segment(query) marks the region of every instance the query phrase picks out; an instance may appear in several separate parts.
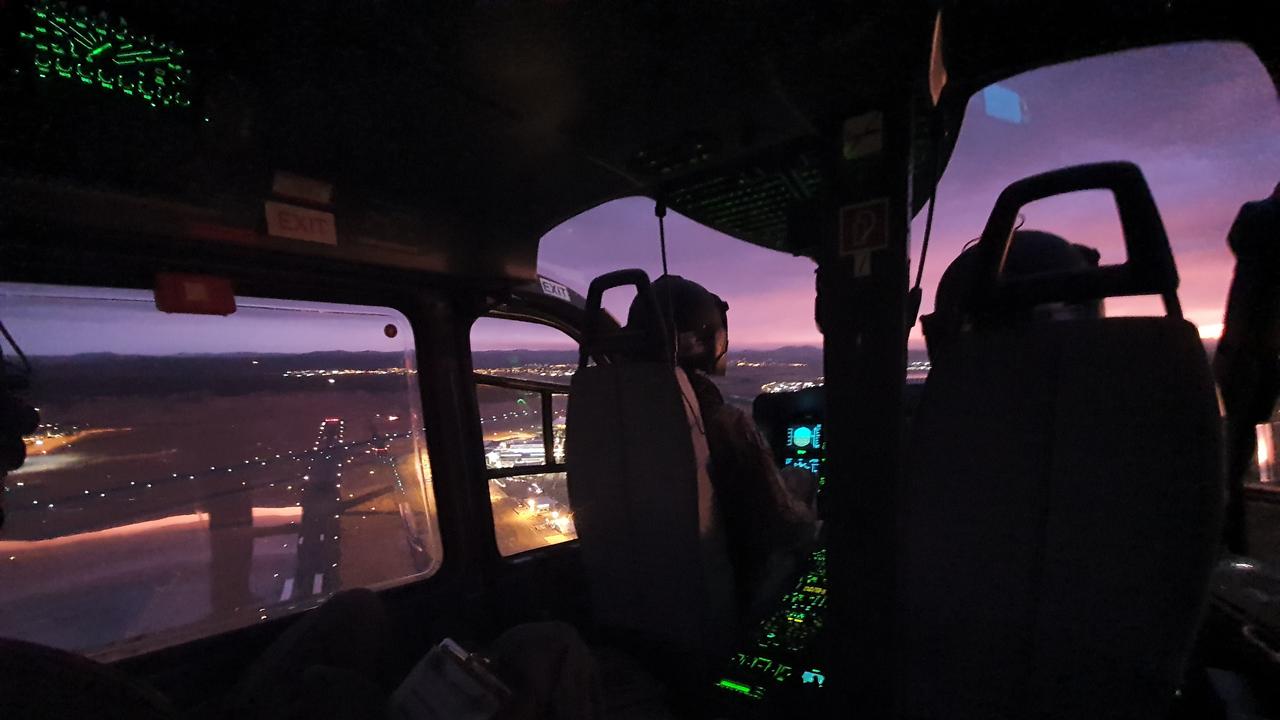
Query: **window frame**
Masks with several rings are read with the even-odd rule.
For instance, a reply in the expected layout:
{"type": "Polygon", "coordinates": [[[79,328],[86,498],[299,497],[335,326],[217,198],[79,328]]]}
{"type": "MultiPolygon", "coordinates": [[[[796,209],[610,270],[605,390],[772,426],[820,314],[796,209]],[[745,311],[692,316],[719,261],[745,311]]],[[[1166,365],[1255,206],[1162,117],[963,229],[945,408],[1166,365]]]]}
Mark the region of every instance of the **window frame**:
{"type": "MultiPolygon", "coordinates": [[[[439,391],[427,381],[421,360],[422,349],[428,341],[421,330],[429,325],[428,320],[413,312],[414,303],[389,302],[389,296],[371,294],[358,299],[339,289],[328,295],[288,292],[286,288],[276,292],[236,292],[237,300],[252,300],[251,306],[272,310],[275,303],[309,303],[354,306],[368,309],[373,316],[388,311],[401,317],[412,341],[405,345],[413,351],[413,367],[406,395],[419,417],[422,426],[411,429],[418,437],[427,466],[426,476],[421,478],[434,558],[428,569],[372,582],[341,587],[336,590],[299,599],[288,605],[276,605],[268,623],[291,622],[316,608],[335,593],[355,589],[381,591],[430,583],[445,572],[450,542],[442,525],[443,494],[437,481],[437,460],[430,428],[434,422],[428,399],[439,391]]],[[[135,637],[124,637],[102,646],[69,652],[101,662],[145,662],[146,658],[171,654],[191,645],[254,631],[266,623],[232,623],[226,618],[215,622],[207,618],[197,622],[159,630],[135,637]]],[[[105,293],[121,291],[148,293],[154,289],[123,283],[97,283],[76,278],[76,282],[50,282],[43,278],[32,281],[19,274],[0,274],[0,283],[41,285],[55,292],[48,297],[57,298],[56,289],[63,288],[71,292],[66,298],[77,298],[87,302],[113,302],[105,293]]]]}
{"type": "MultiPolygon", "coordinates": [[[[182,272],[223,277],[232,283],[237,297],[379,306],[395,310],[406,318],[413,335],[418,371],[418,399],[427,446],[441,554],[435,573],[371,588],[390,603],[447,608],[457,595],[478,592],[481,584],[475,568],[482,559],[474,549],[492,530],[471,515],[469,497],[474,480],[465,446],[468,402],[459,402],[457,387],[465,385],[470,348],[457,331],[475,317],[457,307],[459,290],[432,273],[418,269],[356,264],[336,258],[304,258],[261,245],[212,242],[186,234],[185,227],[163,226],[145,235],[89,222],[53,226],[17,223],[5,226],[0,281],[153,292],[157,272],[182,272]]],[[[240,657],[242,644],[272,637],[311,609],[303,609],[256,624],[173,639],[172,644],[135,651],[122,645],[89,655],[96,660],[125,666],[144,675],[165,674],[174,661],[194,664],[220,672],[222,659],[240,657]]]]}
{"type": "MultiPolygon", "coordinates": [[[[503,301],[491,305],[473,317],[466,328],[468,364],[472,376],[471,399],[473,403],[474,450],[470,453],[482,483],[475,484],[487,488],[490,481],[522,476],[557,473],[568,475],[568,449],[565,450],[565,462],[555,463],[551,396],[559,394],[570,397],[570,384],[512,378],[476,372],[471,362],[476,351],[471,342],[471,334],[477,321],[485,318],[540,325],[562,333],[580,348],[582,334],[580,328],[584,315],[584,300],[571,291],[571,301],[546,294],[534,283],[514,291],[503,301]],[[540,465],[523,465],[510,468],[489,468],[485,459],[482,422],[477,393],[480,386],[539,394],[545,458],[552,459],[540,465]]],[[[492,558],[503,564],[522,563],[546,553],[556,553],[579,546],[577,538],[503,555],[498,543],[496,522],[491,504],[486,501],[488,542],[492,558]]],[[[607,322],[617,323],[606,313],[607,322]]]]}
{"type": "Polygon", "coordinates": [[[537,465],[521,465],[508,468],[485,468],[485,480],[500,479],[528,475],[567,472],[568,467],[567,462],[556,463],[554,454],[553,395],[563,395],[567,398],[570,393],[569,385],[489,375],[473,371],[473,379],[476,386],[485,386],[538,394],[540,401],[541,425],[544,458],[551,458],[550,462],[537,465]]]}

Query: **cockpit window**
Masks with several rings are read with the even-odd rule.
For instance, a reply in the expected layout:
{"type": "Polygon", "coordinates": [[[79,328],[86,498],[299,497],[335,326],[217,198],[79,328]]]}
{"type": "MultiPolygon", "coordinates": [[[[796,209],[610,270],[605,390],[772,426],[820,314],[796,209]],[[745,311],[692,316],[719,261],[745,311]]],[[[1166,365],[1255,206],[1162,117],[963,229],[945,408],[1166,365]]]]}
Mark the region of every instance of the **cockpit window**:
{"type": "MultiPolygon", "coordinates": [[[[954,152],[939,185],[933,232],[924,272],[922,314],[930,312],[939,278],[952,260],[979,235],[1001,189],[1021,178],[1069,165],[1118,160],[1134,162],[1144,173],[1165,223],[1180,278],[1179,296],[1185,317],[1197,326],[1209,352],[1215,352],[1235,260],[1227,245],[1227,234],[1242,204],[1269,196],[1280,178],[1280,105],[1269,73],[1250,49],[1239,43],[1199,42],[1144,48],[1040,68],[1001,81],[970,97],[954,152]]],[[[1098,250],[1103,263],[1123,262],[1125,256],[1115,204],[1108,193],[1082,191],[1027,205],[1022,214],[1023,228],[1047,231],[1098,250]]],[[[1257,428],[1258,439],[1248,508],[1251,545],[1263,558],[1280,559],[1280,516],[1272,489],[1280,480],[1276,454],[1280,417],[1257,428]]],[[[1107,315],[1153,314],[1164,310],[1156,298],[1115,298],[1104,303],[1107,315]]],[[[913,258],[918,258],[927,215],[922,211],[912,224],[913,258]]],[[[913,354],[924,350],[918,325],[911,338],[913,354]]]]}
{"type": "Polygon", "coordinates": [[[237,298],[237,311],[226,317],[160,313],[150,292],[0,284],[0,318],[31,360],[29,397],[39,409],[40,427],[26,439],[28,461],[7,478],[7,521],[0,535],[0,634],[108,658],[131,655],[313,607],[341,588],[386,586],[428,576],[442,561],[430,470],[423,432],[413,335],[406,317],[389,308],[237,298]]]}
{"type": "MultiPolygon", "coordinates": [[[[1241,204],[1266,196],[1280,179],[1280,115],[1275,88],[1262,64],[1248,47],[1238,43],[1198,42],[1137,49],[1041,68],[1000,81],[970,98],[953,154],[939,185],[932,238],[924,272],[924,314],[931,310],[938,278],[963,247],[979,235],[1001,189],[1021,178],[1069,165],[1120,160],[1136,163],[1145,175],[1164,220],[1181,278],[1179,293],[1185,314],[1210,342],[1218,338],[1234,260],[1226,245],[1226,234],[1241,204]]],[[[1026,207],[1023,228],[1047,231],[1099,250],[1103,264],[1123,261],[1124,255],[1114,203],[1107,193],[1089,192],[1065,195],[1026,207]]],[[[1108,314],[1145,314],[1153,305],[1141,300],[1118,299],[1107,302],[1108,314]]],[[[912,225],[913,259],[918,258],[926,213],[920,212],[912,225]]],[[[923,346],[917,325],[912,344],[923,346]]]]}
{"type": "Polygon", "coordinates": [[[504,318],[481,317],[473,325],[471,337],[473,364],[483,440],[483,450],[497,546],[503,557],[576,539],[573,511],[567,489],[565,447],[569,382],[578,364],[578,344],[558,330],[540,324],[504,318]]]}
{"type": "MultiPolygon", "coordinates": [[[[729,303],[727,374],[712,377],[728,402],[747,409],[758,393],[808,387],[822,382],[821,337],[814,322],[814,261],[747,244],[670,211],[665,218],[669,273],[697,282],[729,303]]],[[[663,269],[653,200],[634,196],[606,203],[579,214],[546,233],[539,245],[539,271],[553,276],[584,295],[592,277],[623,268],[643,268],[652,280],[662,275],[663,269]]],[[[604,294],[603,305],[617,319],[624,322],[634,293],[616,291],[604,294]]]]}

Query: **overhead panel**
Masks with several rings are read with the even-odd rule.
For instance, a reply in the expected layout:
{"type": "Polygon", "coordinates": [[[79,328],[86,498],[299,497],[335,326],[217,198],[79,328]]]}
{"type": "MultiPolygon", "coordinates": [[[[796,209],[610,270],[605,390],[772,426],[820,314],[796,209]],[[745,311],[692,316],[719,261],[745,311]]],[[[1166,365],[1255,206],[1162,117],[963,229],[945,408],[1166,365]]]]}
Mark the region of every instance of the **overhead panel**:
{"type": "Polygon", "coordinates": [[[667,196],[669,206],[687,216],[714,229],[758,245],[789,251],[787,220],[791,207],[813,197],[820,187],[823,179],[821,171],[805,154],[793,156],[792,161],[779,168],[770,169],[763,166],[753,166],[692,181],[669,191],[667,196]]]}

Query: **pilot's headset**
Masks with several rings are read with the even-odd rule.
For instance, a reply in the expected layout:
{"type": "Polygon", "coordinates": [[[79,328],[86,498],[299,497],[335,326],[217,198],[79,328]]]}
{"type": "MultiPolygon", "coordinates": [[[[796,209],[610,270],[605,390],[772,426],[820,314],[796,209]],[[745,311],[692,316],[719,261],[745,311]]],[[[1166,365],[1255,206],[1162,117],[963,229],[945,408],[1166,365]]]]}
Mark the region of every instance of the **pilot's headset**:
{"type": "MultiPolygon", "coordinates": [[[[1102,300],[1046,303],[1029,308],[989,312],[983,316],[975,311],[974,304],[981,266],[980,247],[976,245],[965,249],[943,273],[936,292],[934,312],[921,318],[922,328],[931,362],[936,364],[944,358],[961,333],[981,324],[1014,324],[1039,321],[1095,318],[1103,316],[1102,300]]],[[[1097,268],[1101,254],[1095,249],[1084,245],[1074,244],[1055,234],[1036,230],[1019,230],[1014,232],[1001,276],[1025,278],[1097,268]]]]}
{"type": "MultiPolygon", "coordinates": [[[[653,282],[651,287],[659,308],[665,317],[658,321],[665,324],[668,318],[675,326],[670,330],[675,334],[676,362],[684,370],[697,370],[713,375],[725,375],[728,341],[727,303],[700,285],[677,275],[663,275],[653,282]]],[[[628,313],[627,326],[632,329],[653,321],[646,303],[633,301],[628,313]]]]}

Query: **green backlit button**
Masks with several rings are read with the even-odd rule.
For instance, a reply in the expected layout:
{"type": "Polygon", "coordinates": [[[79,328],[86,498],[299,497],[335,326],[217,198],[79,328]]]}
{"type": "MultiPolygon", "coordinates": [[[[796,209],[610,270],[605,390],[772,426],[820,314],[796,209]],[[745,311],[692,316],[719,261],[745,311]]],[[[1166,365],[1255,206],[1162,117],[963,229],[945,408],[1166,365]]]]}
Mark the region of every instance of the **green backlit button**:
{"type": "Polygon", "coordinates": [[[756,699],[762,697],[762,690],[753,686],[728,679],[722,679],[717,684],[718,687],[756,699]]]}

